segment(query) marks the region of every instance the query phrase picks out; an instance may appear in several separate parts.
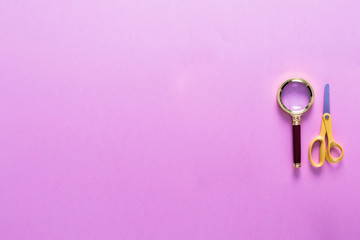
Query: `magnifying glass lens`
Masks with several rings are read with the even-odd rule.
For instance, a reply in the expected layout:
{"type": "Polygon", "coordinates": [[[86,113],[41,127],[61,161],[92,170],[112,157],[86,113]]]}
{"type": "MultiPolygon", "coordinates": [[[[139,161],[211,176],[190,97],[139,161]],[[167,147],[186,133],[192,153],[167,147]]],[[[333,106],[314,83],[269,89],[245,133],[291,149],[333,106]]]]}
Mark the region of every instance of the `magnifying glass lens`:
{"type": "Polygon", "coordinates": [[[283,88],[281,96],[281,100],[286,108],[287,108],[292,111],[299,111],[305,109],[305,107],[309,104],[311,97],[310,91],[308,87],[302,83],[298,82],[290,82],[283,88]]]}

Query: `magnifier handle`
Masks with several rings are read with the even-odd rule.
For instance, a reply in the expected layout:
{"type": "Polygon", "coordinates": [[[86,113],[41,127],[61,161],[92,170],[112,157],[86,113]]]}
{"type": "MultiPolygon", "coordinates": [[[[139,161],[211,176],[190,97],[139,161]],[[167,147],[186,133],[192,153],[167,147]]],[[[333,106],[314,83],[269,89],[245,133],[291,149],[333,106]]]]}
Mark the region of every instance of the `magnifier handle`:
{"type": "Polygon", "coordinates": [[[293,125],[293,157],[294,167],[297,168],[301,167],[301,129],[300,125],[293,125]]]}

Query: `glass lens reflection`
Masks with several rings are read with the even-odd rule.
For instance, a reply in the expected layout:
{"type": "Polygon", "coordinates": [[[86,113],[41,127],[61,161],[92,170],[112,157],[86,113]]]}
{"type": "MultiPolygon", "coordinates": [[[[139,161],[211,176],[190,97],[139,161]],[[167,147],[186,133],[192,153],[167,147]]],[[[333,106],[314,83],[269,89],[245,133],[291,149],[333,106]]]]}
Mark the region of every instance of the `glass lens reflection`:
{"type": "Polygon", "coordinates": [[[302,83],[298,82],[290,82],[283,88],[281,96],[281,99],[286,108],[290,109],[292,111],[298,111],[302,110],[309,104],[310,100],[310,92],[309,88],[302,83]]]}

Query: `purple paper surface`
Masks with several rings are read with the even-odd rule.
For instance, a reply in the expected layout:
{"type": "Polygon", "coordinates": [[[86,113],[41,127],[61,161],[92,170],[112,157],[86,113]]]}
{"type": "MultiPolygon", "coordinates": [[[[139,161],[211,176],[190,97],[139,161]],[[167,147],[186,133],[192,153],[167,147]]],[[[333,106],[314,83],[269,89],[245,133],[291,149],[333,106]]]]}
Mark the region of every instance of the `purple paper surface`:
{"type": "Polygon", "coordinates": [[[145,1],[137,0],[114,1],[56,0],[6,1],[0,1],[0,238],[8,240],[95,239],[114,240],[122,239],[201,240],[224,239],[359,239],[360,233],[360,168],[359,153],[360,133],[359,122],[360,82],[360,1],[350,1],[211,1],[163,0],[145,1]],[[276,101],[276,92],[281,83],[291,77],[302,77],[311,83],[315,92],[315,105],[302,117],[302,168],[294,170],[292,166],[292,141],[291,118],[280,109],[276,101]],[[320,132],[325,82],[331,84],[331,113],[334,138],[344,147],[344,157],[341,163],[333,165],[326,163],[318,170],[309,165],[307,146],[320,132]]]}

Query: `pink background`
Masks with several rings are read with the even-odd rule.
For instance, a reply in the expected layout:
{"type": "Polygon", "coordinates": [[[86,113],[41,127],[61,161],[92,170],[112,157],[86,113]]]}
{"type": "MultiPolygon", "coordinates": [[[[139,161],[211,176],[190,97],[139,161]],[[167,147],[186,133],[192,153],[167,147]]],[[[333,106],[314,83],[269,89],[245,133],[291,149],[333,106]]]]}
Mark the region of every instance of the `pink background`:
{"type": "Polygon", "coordinates": [[[360,137],[359,119],[360,87],[360,5],[358,1],[204,1],[183,0],[129,1],[104,0],[100,1],[54,0],[11,1],[3,0],[0,4],[0,231],[1,239],[107,239],[205,239],[358,239],[360,235],[359,149],[360,137]],[[291,119],[277,107],[275,95],[278,87],[289,76],[302,76],[315,88],[315,104],[302,120],[302,168],[296,172],[292,167],[291,119]],[[309,166],[307,151],[309,143],[320,131],[324,85],[327,81],[330,85],[334,137],[345,149],[344,161],[337,165],[325,164],[320,170],[309,166]]]}

